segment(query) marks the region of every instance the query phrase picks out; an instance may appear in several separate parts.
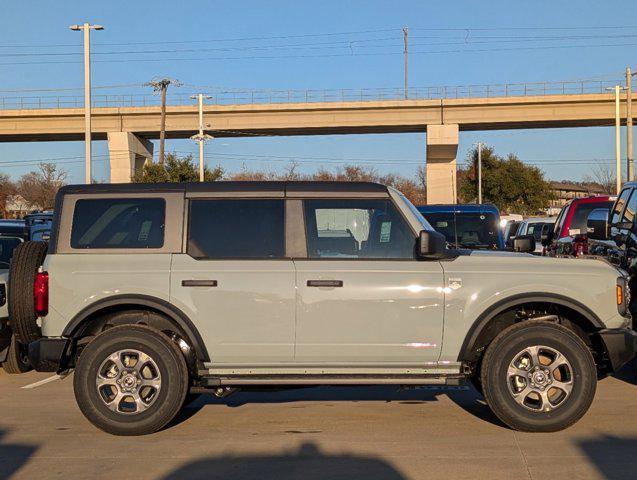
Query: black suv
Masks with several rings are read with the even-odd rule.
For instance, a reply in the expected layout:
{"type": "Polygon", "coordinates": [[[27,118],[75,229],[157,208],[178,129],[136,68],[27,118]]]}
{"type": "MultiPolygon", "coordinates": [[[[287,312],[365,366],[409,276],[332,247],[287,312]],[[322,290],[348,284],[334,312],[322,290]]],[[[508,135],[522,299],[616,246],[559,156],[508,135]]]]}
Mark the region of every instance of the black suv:
{"type": "Polygon", "coordinates": [[[627,271],[630,276],[629,282],[631,297],[629,308],[634,318],[637,311],[637,227],[635,220],[635,215],[637,211],[637,182],[628,182],[624,186],[610,210],[602,209],[596,209],[590,212],[587,220],[588,246],[589,254],[604,258],[613,264],[627,271]]]}

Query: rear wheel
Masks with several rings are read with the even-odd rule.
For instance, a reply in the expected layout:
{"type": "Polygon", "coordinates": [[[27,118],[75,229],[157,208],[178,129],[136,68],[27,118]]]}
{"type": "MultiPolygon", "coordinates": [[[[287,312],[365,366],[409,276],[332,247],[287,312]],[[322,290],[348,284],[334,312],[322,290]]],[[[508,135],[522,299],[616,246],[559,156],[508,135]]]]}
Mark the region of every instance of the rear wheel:
{"type": "Polygon", "coordinates": [[[577,422],[587,411],[594,397],[597,379],[597,372],[593,357],[585,343],[572,331],[558,324],[532,320],[511,326],[498,335],[489,346],[484,356],[481,376],[485,399],[498,418],[511,427],[517,430],[533,432],[546,432],[562,430],[577,422]]]}
{"type": "Polygon", "coordinates": [[[181,351],[166,335],[159,331],[143,325],[124,325],[109,329],[97,336],[82,352],[77,363],[74,379],[74,387],[77,403],[87,419],[100,429],[115,435],[143,435],[158,431],[171,421],[183,406],[189,383],[187,367],[181,351]]]}
{"type": "Polygon", "coordinates": [[[40,328],[37,323],[38,316],[35,310],[34,299],[33,295],[35,278],[39,268],[44,261],[48,246],[46,242],[27,241],[14,248],[11,261],[8,286],[8,306],[12,330],[20,342],[27,344],[40,338],[41,334],[40,328]]]}
{"type": "Polygon", "coordinates": [[[10,374],[19,374],[33,370],[28,358],[28,347],[18,341],[15,335],[12,335],[11,341],[5,362],[2,365],[5,371],[10,374]]]}

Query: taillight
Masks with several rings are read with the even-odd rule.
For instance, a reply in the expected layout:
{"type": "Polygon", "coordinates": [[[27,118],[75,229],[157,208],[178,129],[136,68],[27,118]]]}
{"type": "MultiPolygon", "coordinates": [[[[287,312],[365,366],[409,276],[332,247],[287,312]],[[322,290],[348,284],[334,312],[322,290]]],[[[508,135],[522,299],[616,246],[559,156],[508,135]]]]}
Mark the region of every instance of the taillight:
{"type": "Polygon", "coordinates": [[[588,244],[586,236],[576,235],[573,240],[574,254],[576,257],[582,255],[588,255],[588,244]]]}
{"type": "Polygon", "coordinates": [[[34,308],[37,315],[41,317],[48,314],[49,287],[48,280],[48,272],[37,272],[34,283],[34,308]]]}

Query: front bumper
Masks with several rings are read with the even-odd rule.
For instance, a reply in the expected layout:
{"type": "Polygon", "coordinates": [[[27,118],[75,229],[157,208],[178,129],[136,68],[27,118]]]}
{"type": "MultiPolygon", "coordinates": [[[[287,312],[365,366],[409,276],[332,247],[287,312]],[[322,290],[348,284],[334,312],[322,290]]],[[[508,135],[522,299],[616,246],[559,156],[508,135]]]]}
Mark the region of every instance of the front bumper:
{"type": "Polygon", "coordinates": [[[599,331],[598,333],[605,347],[612,372],[616,372],[628,362],[634,358],[637,354],[637,332],[631,329],[621,328],[616,329],[607,329],[599,331]]]}
{"type": "Polygon", "coordinates": [[[54,372],[61,373],[65,371],[70,367],[69,363],[69,359],[73,358],[72,353],[74,349],[75,345],[72,339],[64,338],[42,338],[29,344],[28,349],[28,354],[29,360],[34,369],[39,372],[54,372]]]}

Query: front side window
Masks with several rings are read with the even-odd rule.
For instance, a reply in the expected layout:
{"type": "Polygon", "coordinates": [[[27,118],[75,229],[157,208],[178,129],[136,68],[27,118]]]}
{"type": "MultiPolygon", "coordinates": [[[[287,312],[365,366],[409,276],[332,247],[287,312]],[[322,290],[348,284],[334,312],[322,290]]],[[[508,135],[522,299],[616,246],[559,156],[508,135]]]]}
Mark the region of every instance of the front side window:
{"type": "Polygon", "coordinates": [[[625,188],[621,193],[614,206],[612,210],[611,217],[610,221],[611,225],[614,224],[619,223],[621,219],[621,215],[625,205],[631,192],[631,188],[625,188]]]}
{"type": "Polygon", "coordinates": [[[71,235],[71,247],[75,249],[131,249],[161,248],[164,242],[165,220],[165,201],[161,198],[110,198],[108,199],[92,199],[78,200],[75,205],[71,235]]]}
{"type": "Polygon", "coordinates": [[[196,259],[269,259],[285,257],[285,213],[283,200],[227,200],[204,199],[190,201],[190,208],[187,253],[196,259]]]}
{"type": "Polygon", "coordinates": [[[306,200],[304,205],[308,253],[309,258],[355,259],[414,259],[415,236],[397,209],[389,200],[375,199],[343,199],[341,200],[306,200]]]}

